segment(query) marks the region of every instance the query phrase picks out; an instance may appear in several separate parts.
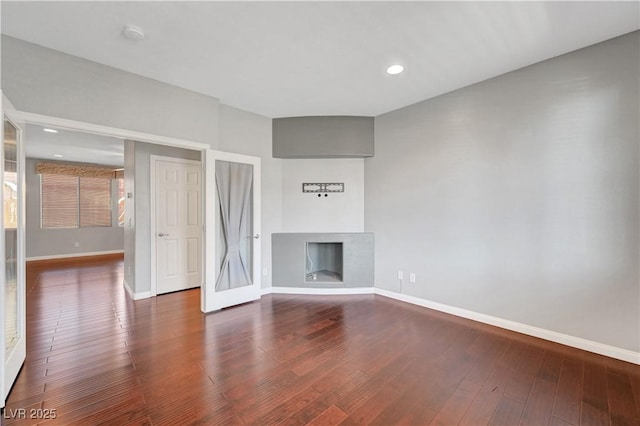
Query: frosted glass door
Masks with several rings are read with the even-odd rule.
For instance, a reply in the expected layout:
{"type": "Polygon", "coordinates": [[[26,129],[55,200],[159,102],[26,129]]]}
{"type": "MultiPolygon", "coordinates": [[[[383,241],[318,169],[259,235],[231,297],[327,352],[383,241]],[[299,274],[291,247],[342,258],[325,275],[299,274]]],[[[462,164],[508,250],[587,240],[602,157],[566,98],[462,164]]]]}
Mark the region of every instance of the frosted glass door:
{"type": "Polygon", "coordinates": [[[15,112],[7,100],[3,98],[2,104],[4,113],[3,126],[2,163],[1,176],[3,193],[2,224],[2,240],[0,253],[4,256],[2,264],[4,268],[0,270],[1,295],[0,302],[3,307],[3,326],[1,330],[1,339],[4,343],[1,360],[2,394],[0,401],[3,407],[7,396],[18,374],[26,356],[25,269],[24,244],[24,198],[23,194],[24,174],[24,153],[21,141],[23,130],[9,114],[15,112]]]}
{"type": "Polygon", "coordinates": [[[13,126],[11,122],[4,120],[4,141],[3,145],[4,163],[3,198],[3,214],[5,238],[5,353],[9,354],[18,341],[20,331],[18,325],[17,262],[17,251],[18,247],[17,234],[18,208],[17,175],[17,161],[16,157],[17,149],[17,128],[13,126]]]}
{"type": "Polygon", "coordinates": [[[202,294],[202,312],[208,312],[259,299],[261,294],[260,277],[260,249],[262,241],[260,234],[260,158],[211,150],[207,152],[206,163],[206,261],[205,269],[206,281],[202,294]]]}

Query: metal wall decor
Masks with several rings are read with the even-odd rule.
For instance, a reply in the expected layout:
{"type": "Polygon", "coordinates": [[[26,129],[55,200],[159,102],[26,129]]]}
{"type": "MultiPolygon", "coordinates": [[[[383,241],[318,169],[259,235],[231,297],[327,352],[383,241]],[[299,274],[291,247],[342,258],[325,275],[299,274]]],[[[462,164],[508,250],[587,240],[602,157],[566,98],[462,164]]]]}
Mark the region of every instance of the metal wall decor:
{"type": "Polygon", "coordinates": [[[344,192],[344,183],[302,183],[302,193],[340,193],[344,192]]]}

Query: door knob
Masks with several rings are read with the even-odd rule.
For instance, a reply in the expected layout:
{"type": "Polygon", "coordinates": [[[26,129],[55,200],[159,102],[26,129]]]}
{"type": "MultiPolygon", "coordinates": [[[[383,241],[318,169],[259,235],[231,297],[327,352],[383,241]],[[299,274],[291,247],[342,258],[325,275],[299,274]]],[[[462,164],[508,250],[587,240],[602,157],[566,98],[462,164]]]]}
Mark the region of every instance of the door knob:
{"type": "Polygon", "coordinates": [[[171,234],[165,233],[160,232],[159,234],[158,232],[158,237],[161,237],[168,236],[171,234]]]}
{"type": "Polygon", "coordinates": [[[259,234],[255,234],[253,238],[258,239],[260,238],[260,235],[259,234]]]}

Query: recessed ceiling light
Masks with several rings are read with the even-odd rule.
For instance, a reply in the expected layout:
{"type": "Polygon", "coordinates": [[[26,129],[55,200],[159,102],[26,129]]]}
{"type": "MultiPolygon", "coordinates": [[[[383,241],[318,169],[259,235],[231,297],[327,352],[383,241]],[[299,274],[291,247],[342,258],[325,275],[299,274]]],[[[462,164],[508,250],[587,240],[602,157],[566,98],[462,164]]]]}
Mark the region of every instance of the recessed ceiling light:
{"type": "Polygon", "coordinates": [[[144,40],[145,36],[143,29],[134,25],[128,24],[123,27],[122,35],[129,40],[138,42],[144,40]]]}
{"type": "Polygon", "coordinates": [[[53,154],[53,157],[60,158],[61,158],[64,156],[60,154],[53,154]]]}
{"type": "Polygon", "coordinates": [[[391,75],[395,75],[400,73],[403,72],[404,68],[402,65],[396,64],[387,68],[387,73],[391,75]]]}
{"type": "Polygon", "coordinates": [[[58,133],[58,131],[57,130],[48,128],[44,128],[43,131],[51,133],[58,133]]]}

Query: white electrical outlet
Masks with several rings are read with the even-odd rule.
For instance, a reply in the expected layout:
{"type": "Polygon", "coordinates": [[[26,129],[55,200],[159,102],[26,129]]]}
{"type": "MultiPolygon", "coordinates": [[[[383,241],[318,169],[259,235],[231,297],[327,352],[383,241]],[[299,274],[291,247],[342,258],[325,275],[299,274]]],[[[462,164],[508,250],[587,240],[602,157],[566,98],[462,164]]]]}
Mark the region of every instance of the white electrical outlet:
{"type": "Polygon", "coordinates": [[[74,242],[74,247],[79,247],[80,243],[79,245],[79,242],[74,242]]]}
{"type": "Polygon", "coordinates": [[[403,280],[403,271],[399,270],[398,269],[397,277],[399,280],[403,280]]]}
{"type": "Polygon", "coordinates": [[[415,283],[416,281],[416,277],[415,273],[410,273],[409,276],[409,280],[411,283],[415,283]]]}

